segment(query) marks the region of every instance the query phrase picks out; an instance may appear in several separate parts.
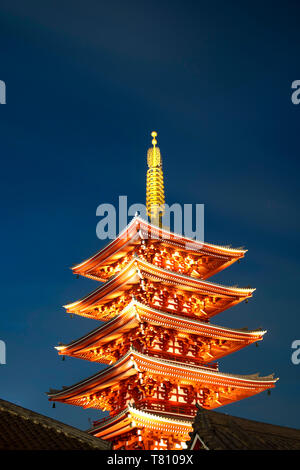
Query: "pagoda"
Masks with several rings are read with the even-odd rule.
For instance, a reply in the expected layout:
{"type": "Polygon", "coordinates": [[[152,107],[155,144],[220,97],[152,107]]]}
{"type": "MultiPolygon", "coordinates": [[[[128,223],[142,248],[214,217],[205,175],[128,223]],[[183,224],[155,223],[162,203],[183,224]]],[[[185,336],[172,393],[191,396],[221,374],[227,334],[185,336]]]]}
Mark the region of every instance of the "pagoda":
{"type": "Polygon", "coordinates": [[[217,360],[262,339],[267,331],[229,328],[210,324],[211,317],[251,297],[254,289],[250,288],[228,287],[208,281],[210,277],[244,257],[246,250],[205,243],[173,233],[161,224],[165,201],[161,154],[156,141],[157,134],[153,132],[152,147],[148,150],[147,195],[146,202],[150,222],[136,214],[129,224],[114,240],[93,256],[72,268],[74,274],[90,278],[102,283],[99,288],[77,301],[65,306],[67,312],[102,322],[96,329],[69,344],[57,346],[58,354],[109,365],[94,375],[62,390],[49,390],[49,400],[110,412],[109,416],[94,422],[89,434],[112,442],[114,449],[176,450],[187,448],[194,418],[197,412],[197,405],[207,409],[213,409],[251,396],[274,387],[276,380],[273,375],[262,377],[258,375],[236,375],[219,371],[217,360]]]}

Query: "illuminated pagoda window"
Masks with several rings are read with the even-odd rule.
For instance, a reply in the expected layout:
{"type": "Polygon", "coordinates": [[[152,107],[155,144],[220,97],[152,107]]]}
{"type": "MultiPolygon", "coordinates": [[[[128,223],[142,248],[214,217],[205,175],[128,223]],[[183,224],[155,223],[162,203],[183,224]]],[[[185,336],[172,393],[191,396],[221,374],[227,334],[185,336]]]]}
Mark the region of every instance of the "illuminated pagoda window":
{"type": "Polygon", "coordinates": [[[210,277],[244,257],[246,250],[220,246],[186,238],[163,227],[162,220],[165,205],[164,184],[161,153],[156,141],[157,133],[153,132],[152,146],[148,151],[146,204],[150,223],[137,214],[125,229],[114,240],[93,256],[72,268],[75,274],[94,279],[101,283],[97,289],[83,298],[65,306],[67,313],[84,316],[102,322],[96,329],[69,344],[56,346],[60,355],[106,364],[106,368],[93,376],[62,390],[49,392],[49,400],[110,412],[110,416],[95,422],[89,433],[112,443],[114,449],[177,450],[187,447],[198,405],[206,409],[214,409],[254,395],[274,387],[276,380],[273,375],[262,377],[258,375],[236,375],[219,371],[218,360],[262,339],[266,331],[228,328],[211,324],[211,318],[252,296],[254,289],[225,286],[208,281],[210,277]]]}

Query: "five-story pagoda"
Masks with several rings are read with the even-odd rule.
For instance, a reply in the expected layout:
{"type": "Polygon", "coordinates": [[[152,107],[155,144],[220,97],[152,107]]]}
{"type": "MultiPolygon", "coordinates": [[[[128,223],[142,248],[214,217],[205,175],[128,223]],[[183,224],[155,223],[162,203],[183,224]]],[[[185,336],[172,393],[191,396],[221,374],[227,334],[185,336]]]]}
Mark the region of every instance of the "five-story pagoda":
{"type": "Polygon", "coordinates": [[[111,441],[114,449],[184,449],[192,431],[192,422],[197,411],[196,402],[206,409],[213,409],[256,394],[273,387],[276,381],[273,376],[261,377],[257,374],[249,375],[236,375],[219,372],[217,360],[252,343],[262,340],[265,331],[227,328],[210,324],[210,318],[252,296],[253,288],[226,287],[206,280],[245,256],[246,250],[229,248],[201,242],[178,235],[162,227],[162,216],[164,209],[164,189],[161,154],[153,131],[153,147],[148,150],[147,195],[147,209],[151,223],[136,215],[126,228],[109,244],[89,259],[72,268],[74,273],[94,279],[103,283],[99,288],[83,298],[65,307],[67,312],[102,321],[101,325],[90,333],[68,344],[57,347],[59,354],[106,364],[108,367],[89,378],[59,391],[50,390],[49,399],[87,408],[91,407],[110,412],[110,417],[98,420],[89,432],[93,435],[111,441]]]}

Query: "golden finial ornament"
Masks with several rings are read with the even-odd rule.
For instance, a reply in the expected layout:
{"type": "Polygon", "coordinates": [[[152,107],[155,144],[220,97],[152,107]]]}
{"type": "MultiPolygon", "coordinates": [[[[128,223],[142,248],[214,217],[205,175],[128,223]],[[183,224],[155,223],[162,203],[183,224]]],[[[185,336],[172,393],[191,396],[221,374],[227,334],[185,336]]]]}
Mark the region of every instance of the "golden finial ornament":
{"type": "Polygon", "coordinates": [[[157,132],[153,131],[151,134],[152,138],[153,136],[152,145],[154,146],[154,148],[157,143],[156,136],[157,138],[157,132]]]}
{"type": "Polygon", "coordinates": [[[150,217],[151,223],[157,225],[161,225],[161,218],[164,211],[165,198],[164,193],[164,188],[162,164],[162,160],[160,151],[159,147],[156,147],[157,143],[156,136],[157,138],[157,132],[153,131],[150,135],[153,137],[152,142],[153,147],[148,149],[147,156],[148,170],[147,175],[146,203],[148,216],[150,217]]]}
{"type": "Polygon", "coordinates": [[[157,132],[153,131],[151,134],[152,138],[153,136],[152,143],[153,147],[148,149],[147,156],[147,161],[149,168],[157,167],[162,165],[162,161],[160,151],[161,150],[157,147],[156,146],[157,142],[156,138],[157,136],[157,132]]]}

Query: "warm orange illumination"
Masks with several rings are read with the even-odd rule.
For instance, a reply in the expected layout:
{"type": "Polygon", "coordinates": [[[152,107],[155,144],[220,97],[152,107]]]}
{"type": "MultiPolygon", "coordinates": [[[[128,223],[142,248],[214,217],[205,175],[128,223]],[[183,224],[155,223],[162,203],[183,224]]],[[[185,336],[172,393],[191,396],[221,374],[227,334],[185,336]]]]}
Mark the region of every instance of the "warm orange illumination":
{"type": "MultiPolygon", "coordinates": [[[[48,399],[86,408],[93,408],[110,412],[110,417],[96,421],[89,432],[93,435],[113,442],[114,449],[178,450],[186,448],[192,429],[192,423],[199,404],[208,409],[213,409],[254,395],[275,386],[274,376],[261,377],[257,374],[249,375],[236,375],[220,372],[217,360],[262,339],[266,331],[228,328],[210,324],[210,318],[251,297],[255,289],[224,286],[206,280],[245,256],[246,250],[236,249],[192,241],[167,231],[136,216],[126,228],[129,240],[119,236],[105,248],[73,268],[73,272],[102,282],[101,286],[83,298],[65,306],[67,312],[99,320],[106,323],[67,345],[57,346],[58,354],[106,364],[107,368],[87,379],[58,391],[50,391],[48,399]],[[145,239],[143,233],[153,234],[153,238],[145,239]],[[163,233],[164,237],[154,237],[163,233]]],[[[157,134],[153,131],[153,148],[148,151],[147,207],[150,217],[162,213],[164,201],[163,179],[161,158],[156,139],[157,134]]]]}

